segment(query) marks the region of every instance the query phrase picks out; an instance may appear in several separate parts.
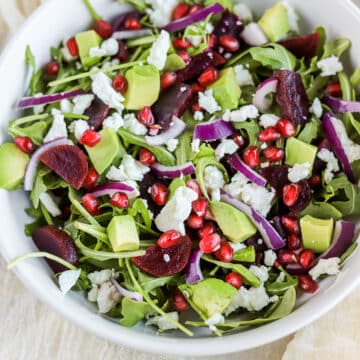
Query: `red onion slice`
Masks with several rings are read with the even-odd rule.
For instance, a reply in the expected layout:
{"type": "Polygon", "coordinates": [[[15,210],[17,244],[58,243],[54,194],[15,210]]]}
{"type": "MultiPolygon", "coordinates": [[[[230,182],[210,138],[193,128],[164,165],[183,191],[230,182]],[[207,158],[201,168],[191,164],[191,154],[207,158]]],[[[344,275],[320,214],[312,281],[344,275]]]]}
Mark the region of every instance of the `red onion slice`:
{"type": "Polygon", "coordinates": [[[92,192],[93,195],[97,197],[108,195],[111,197],[114,194],[118,192],[124,193],[130,198],[128,199],[134,198],[138,196],[138,191],[132,187],[124,183],[119,182],[115,182],[113,183],[109,183],[95,187],[92,192]]]}
{"type": "Polygon", "coordinates": [[[278,79],[275,77],[270,77],[264,81],[258,86],[252,102],[261,112],[265,112],[270,106],[271,104],[270,100],[265,97],[271,93],[276,93],[278,83],[278,79]]]}
{"type": "Polygon", "coordinates": [[[202,141],[213,141],[225,138],[233,134],[235,130],[232,124],[223,120],[219,119],[214,121],[198,124],[195,126],[194,133],[193,137],[202,141]]]}
{"type": "Polygon", "coordinates": [[[260,46],[265,44],[269,42],[266,36],[260,26],[256,23],[249,23],[244,29],[241,33],[240,36],[244,41],[247,44],[251,46],[260,46]]]}
{"type": "Polygon", "coordinates": [[[192,162],[188,162],[184,164],[179,166],[165,166],[158,163],[154,164],[152,167],[153,172],[160,178],[167,178],[172,179],[184,176],[190,175],[195,173],[195,168],[192,162]]]}
{"type": "Polygon", "coordinates": [[[112,38],[119,40],[124,40],[138,38],[145,36],[152,35],[153,33],[151,29],[143,29],[139,30],[131,30],[117,31],[113,33],[112,38]]]}
{"type": "Polygon", "coordinates": [[[186,283],[189,284],[195,283],[199,281],[203,280],[203,275],[200,267],[200,263],[201,257],[204,253],[199,249],[193,249],[190,256],[188,264],[185,270],[186,276],[186,283]]]}
{"type": "Polygon", "coordinates": [[[133,292],[128,290],[124,288],[112,277],[111,276],[110,281],[113,285],[117,291],[119,293],[124,297],[126,297],[137,302],[142,302],[143,300],[143,296],[138,292],[133,292]]]}
{"type": "Polygon", "coordinates": [[[330,96],[325,96],[321,99],[323,103],[329,106],[332,111],[341,113],[350,112],[360,112],[360,102],[354,101],[347,101],[330,96]]]}

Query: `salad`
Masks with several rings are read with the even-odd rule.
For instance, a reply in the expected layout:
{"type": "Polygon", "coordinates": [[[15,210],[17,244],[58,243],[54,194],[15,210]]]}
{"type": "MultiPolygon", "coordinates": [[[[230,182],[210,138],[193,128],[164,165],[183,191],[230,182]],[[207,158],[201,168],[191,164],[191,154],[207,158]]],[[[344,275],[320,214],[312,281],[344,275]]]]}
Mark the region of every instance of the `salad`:
{"type": "Polygon", "coordinates": [[[298,14],[285,2],[277,3],[257,19],[243,3],[230,1],[127,0],[134,10],[114,16],[111,22],[103,20],[89,0],[84,0],[94,20],[92,28],[76,34],[50,49],[51,60],[38,70],[30,47],[26,49],[26,63],[29,73],[25,96],[17,103],[23,117],[8,122],[8,132],[13,140],[0,146],[0,187],[9,190],[21,188],[28,192],[31,205],[25,212],[34,220],[24,228],[39,250],[13,260],[9,268],[28,258],[45,257],[54,273],[62,292],[81,291],[100,313],[129,328],[141,322],[162,332],[178,329],[190,337],[196,327],[203,327],[216,335],[263,324],[285,317],[293,311],[298,294],[317,292],[321,278],[338,274],[343,263],[356,247],[354,217],[360,216],[360,196],[358,184],[360,174],[360,102],[356,101],[360,79],[360,68],[348,76],[341,59],[351,46],[349,39],[326,39],[325,29],[319,27],[309,34],[299,33],[298,14]]]}

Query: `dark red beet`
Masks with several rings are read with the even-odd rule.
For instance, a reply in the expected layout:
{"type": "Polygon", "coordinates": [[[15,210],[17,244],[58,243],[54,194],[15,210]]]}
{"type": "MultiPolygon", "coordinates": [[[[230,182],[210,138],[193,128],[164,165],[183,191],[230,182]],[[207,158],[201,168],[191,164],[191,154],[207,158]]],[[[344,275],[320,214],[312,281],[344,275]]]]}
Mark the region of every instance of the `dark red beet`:
{"type": "Polygon", "coordinates": [[[120,60],[121,62],[125,62],[128,60],[129,56],[128,48],[125,42],[121,40],[118,40],[119,50],[116,56],[116,58],[120,60]]]}
{"type": "Polygon", "coordinates": [[[297,72],[286,70],[276,70],[273,75],[278,78],[279,82],[277,88],[276,100],[280,108],[281,117],[292,120],[296,124],[302,126],[306,124],[309,119],[309,101],[301,77],[297,72]]]}
{"type": "MultiPolygon", "coordinates": [[[[47,252],[57,256],[76,266],[78,262],[78,256],[76,248],[72,238],[65,232],[52,225],[47,225],[36,230],[32,237],[35,244],[41,252],[42,251],[47,252]]],[[[47,260],[49,265],[56,274],[69,269],[60,264],[51,260],[47,260]]]]}
{"type": "Polygon", "coordinates": [[[175,275],[183,270],[187,265],[190,255],[192,243],[188,236],[184,236],[179,244],[173,246],[165,249],[162,248],[157,245],[154,245],[146,250],[146,254],[141,257],[135,257],[131,259],[133,263],[143,271],[153,276],[158,276],[158,277],[175,275]],[[168,262],[164,261],[167,257],[168,254],[168,262]]]}
{"type": "Polygon", "coordinates": [[[222,35],[229,35],[234,37],[240,41],[240,35],[243,29],[243,25],[241,20],[239,17],[227,10],[223,13],[223,14],[221,18],[218,23],[217,23],[213,32],[218,38],[222,35]]]}
{"type": "Polygon", "coordinates": [[[140,184],[140,197],[145,200],[147,201],[149,209],[152,213],[156,216],[161,212],[162,206],[157,205],[152,199],[151,195],[148,190],[152,185],[158,181],[158,179],[155,175],[155,174],[151,172],[144,175],[143,179],[140,184]]]}
{"type": "Polygon", "coordinates": [[[320,34],[317,32],[305,35],[286,40],[280,42],[281,46],[282,45],[295,55],[296,57],[309,59],[315,56],[317,53],[320,41],[320,34]]]}
{"type": "MultiPolygon", "coordinates": [[[[313,167],[313,174],[320,174],[326,167],[326,163],[316,156],[313,167]]],[[[325,139],[321,141],[321,142],[318,146],[319,151],[324,148],[325,148],[331,151],[331,147],[327,139],[325,139]]]]}
{"type": "Polygon", "coordinates": [[[132,12],[127,12],[120,15],[114,20],[112,25],[113,27],[114,32],[117,31],[124,30],[125,28],[124,26],[127,19],[127,18],[131,17],[140,20],[142,16],[142,15],[140,12],[136,11],[130,11],[132,12]]]}
{"type": "Polygon", "coordinates": [[[258,233],[255,234],[255,235],[249,238],[245,241],[245,244],[248,246],[254,246],[256,252],[261,252],[267,250],[268,248],[264,241],[259,241],[260,238],[261,240],[261,235],[258,233]]]}
{"type": "Polygon", "coordinates": [[[152,112],[155,118],[156,124],[160,125],[164,129],[168,128],[172,120],[173,116],[181,117],[190,105],[194,96],[194,92],[191,86],[183,83],[179,83],[161,93],[160,97],[156,103],[152,107],[152,112]]]}
{"type": "Polygon", "coordinates": [[[52,148],[45,152],[40,156],[40,161],[52,170],[70,185],[76,189],[80,189],[86,178],[88,173],[88,165],[86,155],[77,146],[71,145],[61,145],[52,148]]]}
{"type": "Polygon", "coordinates": [[[294,206],[293,206],[289,209],[293,212],[297,212],[301,211],[306,208],[309,204],[312,196],[311,189],[309,182],[307,180],[303,180],[297,183],[301,186],[301,191],[299,197],[294,206]]]}
{"type": "Polygon", "coordinates": [[[110,110],[110,107],[102,102],[99,98],[96,97],[90,106],[85,112],[84,115],[89,116],[89,118],[88,122],[91,128],[92,126],[94,130],[99,130],[101,127],[103,122],[108,115],[110,110]]]}
{"type": "Polygon", "coordinates": [[[289,167],[286,165],[274,165],[259,170],[260,174],[268,181],[271,186],[275,189],[277,196],[281,198],[282,196],[283,187],[289,183],[288,176],[288,171],[289,167]]]}

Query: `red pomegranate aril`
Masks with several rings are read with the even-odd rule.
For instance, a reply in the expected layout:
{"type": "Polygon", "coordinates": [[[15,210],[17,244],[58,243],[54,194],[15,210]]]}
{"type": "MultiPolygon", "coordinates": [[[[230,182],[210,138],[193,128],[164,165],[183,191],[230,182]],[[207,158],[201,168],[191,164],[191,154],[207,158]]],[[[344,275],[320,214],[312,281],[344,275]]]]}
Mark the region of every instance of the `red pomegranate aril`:
{"type": "Polygon", "coordinates": [[[168,248],[173,246],[179,244],[182,239],[182,236],[180,232],[175,230],[167,230],[169,231],[164,232],[157,241],[157,245],[161,247],[162,248],[168,248]]]}
{"type": "Polygon", "coordinates": [[[328,95],[335,97],[340,97],[342,96],[342,92],[340,83],[338,82],[334,83],[332,83],[327,86],[325,90],[325,93],[328,95]]]}
{"type": "Polygon", "coordinates": [[[187,226],[193,229],[198,229],[202,228],[204,222],[204,218],[195,214],[191,214],[187,220],[186,225],[187,223],[187,226]]]}
{"type": "Polygon", "coordinates": [[[308,275],[300,275],[299,277],[298,275],[299,286],[302,291],[309,293],[314,293],[316,292],[318,288],[318,284],[308,275]]]}
{"type": "Polygon", "coordinates": [[[243,279],[241,275],[237,273],[233,272],[230,272],[230,273],[226,275],[225,281],[229,284],[236,288],[236,289],[240,289],[243,283],[243,279]]]}
{"type": "Polygon", "coordinates": [[[199,76],[198,81],[200,85],[206,88],[207,87],[215,82],[218,78],[218,71],[213,67],[211,67],[207,69],[199,76]]]}
{"type": "Polygon", "coordinates": [[[69,39],[68,39],[66,43],[66,46],[71,56],[76,57],[80,56],[79,55],[79,51],[77,43],[75,38],[73,37],[69,39]]]}
{"type": "Polygon", "coordinates": [[[199,195],[197,196],[202,196],[201,190],[199,185],[197,181],[194,179],[190,179],[186,181],[186,187],[190,188],[191,189],[199,195]]]}
{"type": "Polygon", "coordinates": [[[114,89],[122,94],[125,94],[128,88],[128,83],[127,79],[123,76],[119,74],[117,74],[114,78],[112,84],[112,85],[114,89]]]}
{"type": "Polygon", "coordinates": [[[199,4],[196,4],[192,6],[191,7],[188,14],[189,15],[193,14],[201,10],[202,8],[203,10],[203,6],[199,4]]]}
{"type": "Polygon", "coordinates": [[[219,234],[217,233],[213,233],[203,237],[199,243],[199,247],[201,251],[202,251],[206,254],[210,254],[213,253],[219,249],[221,245],[222,240],[219,234]]]}
{"type": "Polygon", "coordinates": [[[296,128],[294,124],[291,120],[285,119],[281,119],[277,122],[276,127],[277,131],[284,137],[287,138],[292,137],[296,132],[296,128]]]}
{"type": "Polygon", "coordinates": [[[174,72],[165,72],[165,73],[161,75],[161,89],[163,90],[168,88],[175,84],[177,80],[177,74],[174,72]]]}
{"type": "Polygon", "coordinates": [[[194,92],[198,93],[199,92],[204,92],[205,90],[205,88],[200,85],[201,84],[195,83],[193,85],[192,83],[192,88],[194,92]]]}
{"type": "Polygon", "coordinates": [[[258,147],[256,146],[250,146],[245,150],[243,154],[243,158],[246,164],[253,168],[259,165],[260,159],[260,152],[258,147]]]}
{"type": "Polygon", "coordinates": [[[172,294],[171,299],[171,303],[174,309],[175,310],[179,312],[183,312],[189,309],[189,305],[187,301],[184,296],[180,290],[177,290],[172,294]]]}
{"type": "Polygon", "coordinates": [[[188,64],[190,62],[191,58],[188,52],[184,50],[182,50],[177,53],[180,58],[186,63],[184,64],[188,64]]]}
{"type": "Polygon", "coordinates": [[[166,204],[169,195],[169,191],[165,185],[161,183],[156,183],[152,185],[151,188],[150,194],[152,199],[157,205],[162,206],[166,204]]]}
{"type": "Polygon", "coordinates": [[[274,146],[270,146],[265,149],[262,152],[265,158],[271,162],[276,162],[280,161],[284,158],[285,154],[285,152],[280,148],[274,146]]]}
{"type": "Polygon", "coordinates": [[[31,139],[28,137],[16,137],[14,140],[15,145],[23,152],[28,154],[32,153],[35,149],[35,146],[31,139]]]}
{"type": "Polygon", "coordinates": [[[286,231],[290,234],[300,234],[300,229],[298,220],[294,217],[287,215],[283,215],[281,221],[282,219],[282,224],[286,231]]]}
{"type": "Polygon", "coordinates": [[[139,160],[143,165],[147,166],[151,166],[156,162],[156,158],[154,154],[150,151],[144,148],[141,148],[139,152],[139,160]]]}
{"type": "Polygon", "coordinates": [[[194,113],[198,111],[202,111],[203,110],[199,104],[199,102],[195,102],[192,106],[192,112],[194,113]]]}
{"type": "Polygon", "coordinates": [[[229,242],[225,241],[221,243],[220,249],[215,252],[214,255],[217,259],[221,261],[226,263],[230,263],[233,259],[233,256],[234,252],[229,242]]]}
{"type": "Polygon", "coordinates": [[[185,50],[191,47],[192,46],[190,42],[182,37],[179,37],[173,40],[173,46],[175,49],[184,50],[185,50]]]}
{"type": "Polygon", "coordinates": [[[203,217],[205,216],[208,209],[208,202],[205,198],[201,198],[197,200],[195,200],[192,204],[192,208],[195,214],[201,217],[203,217]]]}
{"type": "Polygon", "coordinates": [[[210,34],[208,42],[208,48],[206,49],[210,49],[214,48],[217,43],[217,39],[216,35],[212,34],[210,34]]]}
{"type": "Polygon", "coordinates": [[[131,16],[127,18],[124,23],[124,28],[127,30],[138,30],[142,28],[141,22],[136,18],[131,16]]]}
{"type": "Polygon", "coordinates": [[[122,209],[124,209],[128,208],[129,204],[129,199],[127,195],[127,194],[119,192],[118,192],[114,194],[113,194],[110,199],[110,203],[115,207],[122,209]]]}
{"type": "Polygon", "coordinates": [[[84,132],[79,141],[80,143],[81,144],[89,147],[93,147],[97,145],[101,140],[101,135],[97,132],[93,130],[89,129],[84,132]]]}
{"type": "Polygon", "coordinates": [[[315,259],[315,254],[310,250],[306,249],[302,251],[299,256],[299,263],[302,267],[306,268],[310,266],[310,265],[315,259]]]}
{"type": "Polygon", "coordinates": [[[283,201],[286,206],[290,207],[294,206],[299,198],[301,192],[301,188],[300,185],[292,183],[287,185],[283,188],[283,201]]]}
{"type": "Polygon", "coordinates": [[[206,222],[203,227],[200,229],[198,231],[199,238],[202,239],[202,238],[214,233],[218,230],[217,229],[216,225],[212,222],[206,222]]]}
{"type": "Polygon", "coordinates": [[[275,127],[268,127],[259,134],[258,139],[262,142],[270,142],[279,140],[281,137],[280,133],[279,133],[275,127]]]}
{"type": "Polygon", "coordinates": [[[92,194],[87,194],[82,197],[82,202],[84,207],[91,215],[95,216],[100,214],[100,203],[98,199],[92,194]]]}
{"type": "Polygon", "coordinates": [[[210,221],[216,221],[216,220],[213,214],[210,210],[211,209],[208,209],[205,215],[204,219],[210,221]]]}
{"type": "Polygon", "coordinates": [[[233,141],[240,147],[238,148],[242,148],[245,144],[245,139],[240,135],[236,133],[235,132],[232,136],[233,141]]]}
{"type": "Polygon", "coordinates": [[[278,256],[278,260],[282,265],[291,264],[297,263],[297,259],[295,254],[291,251],[282,249],[282,250],[279,251],[278,256]]]}
{"type": "Polygon", "coordinates": [[[155,119],[150,106],[145,106],[137,115],[137,120],[138,118],[139,122],[146,126],[149,126],[154,124],[155,123],[155,119]]]}
{"type": "Polygon", "coordinates": [[[322,183],[322,177],[320,175],[316,174],[312,176],[309,180],[310,186],[314,188],[320,186],[322,183]]]}
{"type": "Polygon", "coordinates": [[[116,58],[122,62],[126,62],[128,60],[129,56],[129,54],[127,46],[125,42],[120,40],[118,40],[119,48],[119,50],[116,56],[116,58]]]}
{"type": "Polygon", "coordinates": [[[226,51],[231,52],[235,52],[239,50],[240,48],[240,42],[234,37],[230,35],[223,35],[219,37],[218,41],[220,46],[222,46],[226,51]]]}
{"type": "Polygon", "coordinates": [[[184,17],[188,15],[190,10],[190,6],[185,3],[180,3],[173,9],[171,17],[173,21],[174,20],[177,20],[184,17]]]}
{"type": "Polygon", "coordinates": [[[99,175],[95,169],[96,168],[90,167],[92,168],[89,168],[87,176],[82,186],[84,188],[87,190],[91,190],[94,188],[99,177],[99,175]]]}
{"type": "Polygon", "coordinates": [[[287,244],[287,248],[290,250],[295,250],[299,249],[301,245],[301,241],[300,236],[295,234],[292,234],[288,236],[287,244]]]}
{"type": "Polygon", "coordinates": [[[101,19],[100,19],[96,21],[94,25],[94,29],[97,34],[104,39],[106,39],[110,38],[113,33],[113,29],[111,24],[101,19]]]}
{"type": "Polygon", "coordinates": [[[46,74],[50,76],[56,76],[58,74],[60,67],[57,61],[52,61],[47,64],[46,64],[44,69],[46,74]]]}

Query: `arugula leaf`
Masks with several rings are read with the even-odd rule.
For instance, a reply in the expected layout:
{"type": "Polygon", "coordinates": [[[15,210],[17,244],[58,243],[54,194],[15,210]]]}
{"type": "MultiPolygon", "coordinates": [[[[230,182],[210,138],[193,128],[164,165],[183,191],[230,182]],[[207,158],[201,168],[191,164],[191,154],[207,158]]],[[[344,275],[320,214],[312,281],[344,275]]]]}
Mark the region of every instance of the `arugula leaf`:
{"type": "Polygon", "coordinates": [[[170,200],[173,196],[175,192],[179,187],[187,185],[183,179],[179,178],[174,178],[176,179],[173,179],[169,186],[169,198],[170,200]]]}
{"type": "Polygon", "coordinates": [[[30,195],[30,199],[32,202],[35,209],[37,209],[39,205],[40,197],[40,195],[48,190],[48,189],[43,180],[43,177],[48,174],[51,170],[45,167],[46,166],[41,166],[38,170],[35,178],[34,183],[33,189],[30,195]]]}
{"type": "Polygon", "coordinates": [[[247,136],[250,144],[259,144],[258,136],[261,130],[259,125],[257,121],[253,120],[249,121],[239,122],[233,123],[233,125],[236,129],[241,131],[242,133],[245,132],[245,136],[247,136]]]}
{"type": "Polygon", "coordinates": [[[175,280],[175,276],[155,277],[153,277],[144,273],[140,271],[139,271],[137,275],[140,284],[144,290],[145,291],[149,293],[150,292],[155,289],[163,286],[169,284],[174,278],[175,280]]]}
{"type": "Polygon", "coordinates": [[[360,68],[356,68],[352,75],[351,74],[350,80],[351,84],[355,89],[358,85],[359,87],[360,81],[360,68]]]}
{"type": "Polygon", "coordinates": [[[320,39],[317,52],[317,56],[319,57],[323,54],[324,48],[324,46],[326,42],[326,30],[321,26],[317,26],[313,31],[314,34],[316,32],[320,34],[320,39]]]}
{"type": "Polygon", "coordinates": [[[123,317],[120,321],[120,324],[127,327],[131,327],[135,325],[140,321],[145,318],[146,315],[150,313],[152,307],[148,303],[144,302],[138,302],[126,297],[124,297],[122,301],[121,312],[123,317]]]}
{"type": "Polygon", "coordinates": [[[146,228],[151,229],[152,224],[152,220],[149,211],[141,199],[136,199],[132,205],[128,210],[128,214],[132,216],[136,221],[137,223],[139,219],[145,226],[146,228]],[[141,219],[142,220],[140,220],[138,215],[140,215],[141,219]]]}
{"type": "Polygon", "coordinates": [[[210,144],[204,144],[204,143],[200,145],[199,152],[197,153],[196,154],[193,160],[193,162],[196,166],[200,159],[208,157],[215,158],[215,151],[210,144]]]}
{"type": "Polygon", "coordinates": [[[321,129],[321,121],[314,116],[311,119],[311,121],[307,123],[303,129],[299,134],[297,138],[302,141],[310,144],[319,137],[321,129]]]}
{"type": "Polygon", "coordinates": [[[324,59],[334,55],[335,56],[339,57],[351,47],[351,42],[349,39],[343,38],[340,38],[330,41],[325,44],[322,59],[324,59]]]}
{"type": "Polygon", "coordinates": [[[46,134],[48,127],[48,123],[45,121],[39,121],[25,127],[17,127],[9,125],[8,132],[13,138],[18,137],[28,137],[32,140],[35,145],[41,145],[46,134]]]}
{"type": "Polygon", "coordinates": [[[296,288],[298,284],[298,279],[294,275],[294,277],[289,274],[281,268],[280,269],[285,275],[285,280],[283,281],[275,281],[271,283],[267,282],[265,285],[266,290],[269,294],[274,295],[281,295],[285,292],[291,287],[296,288]]]}
{"type": "Polygon", "coordinates": [[[191,130],[186,130],[179,138],[179,143],[175,151],[175,153],[176,161],[177,165],[182,165],[191,160],[192,154],[192,150],[191,146],[192,136],[193,131],[191,130]]]}
{"type": "Polygon", "coordinates": [[[318,202],[314,201],[308,205],[301,213],[301,216],[310,215],[317,218],[322,218],[324,219],[333,218],[336,220],[338,220],[342,218],[342,213],[336,208],[332,205],[326,202],[318,202]]]}
{"type": "Polygon", "coordinates": [[[27,214],[28,215],[35,219],[34,220],[33,222],[25,225],[24,231],[25,235],[31,237],[38,228],[47,224],[45,220],[42,212],[40,208],[38,209],[30,208],[25,210],[27,214]]]}

